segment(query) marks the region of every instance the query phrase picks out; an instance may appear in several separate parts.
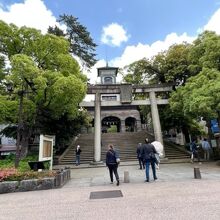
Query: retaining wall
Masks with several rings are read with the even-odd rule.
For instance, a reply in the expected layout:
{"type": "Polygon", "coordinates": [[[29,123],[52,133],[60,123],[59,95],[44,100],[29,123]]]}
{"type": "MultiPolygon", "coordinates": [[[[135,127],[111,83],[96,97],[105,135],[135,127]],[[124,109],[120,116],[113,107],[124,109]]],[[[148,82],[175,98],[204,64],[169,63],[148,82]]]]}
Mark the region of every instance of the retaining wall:
{"type": "Polygon", "coordinates": [[[4,193],[19,192],[29,191],[38,190],[42,190],[59,188],[63,186],[70,178],[70,170],[69,168],[65,168],[65,169],[58,171],[57,172],[56,176],[53,177],[49,177],[41,179],[33,179],[18,181],[8,181],[0,182],[0,194],[4,193]]]}

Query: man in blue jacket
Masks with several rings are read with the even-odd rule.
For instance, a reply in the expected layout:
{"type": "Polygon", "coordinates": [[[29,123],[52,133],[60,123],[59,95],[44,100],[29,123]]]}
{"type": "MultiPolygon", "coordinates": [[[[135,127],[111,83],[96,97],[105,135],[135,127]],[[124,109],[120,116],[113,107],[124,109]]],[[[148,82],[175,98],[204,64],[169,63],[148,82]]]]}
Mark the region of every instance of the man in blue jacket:
{"type": "Polygon", "coordinates": [[[155,155],[157,152],[154,146],[149,142],[148,138],[145,139],[145,144],[143,144],[142,149],[142,158],[143,158],[145,162],[146,174],[146,178],[145,182],[149,182],[149,168],[151,164],[153,176],[154,180],[157,180],[155,164],[156,163],[156,159],[155,155]]]}
{"type": "Polygon", "coordinates": [[[202,148],[204,151],[204,160],[209,160],[210,159],[210,155],[211,147],[209,143],[206,138],[204,138],[201,144],[202,144],[202,148]]]}

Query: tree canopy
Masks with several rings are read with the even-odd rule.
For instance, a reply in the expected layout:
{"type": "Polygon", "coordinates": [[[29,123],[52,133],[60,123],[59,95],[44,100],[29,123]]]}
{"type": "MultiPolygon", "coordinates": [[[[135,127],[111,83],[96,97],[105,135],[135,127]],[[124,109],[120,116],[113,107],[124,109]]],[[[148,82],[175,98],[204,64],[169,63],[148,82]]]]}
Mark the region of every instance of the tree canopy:
{"type": "Polygon", "coordinates": [[[198,36],[191,46],[189,53],[189,57],[191,62],[189,66],[190,70],[194,76],[188,79],[185,86],[177,89],[177,92],[172,94],[171,100],[171,104],[172,108],[178,111],[182,108],[184,115],[190,115],[195,118],[203,116],[209,119],[216,117],[218,112],[220,108],[220,98],[219,100],[220,92],[220,36],[212,32],[205,31],[205,32],[198,36]]]}
{"type": "Polygon", "coordinates": [[[65,115],[66,119],[73,120],[77,118],[80,113],[78,105],[83,99],[86,93],[86,86],[87,78],[80,70],[80,66],[70,53],[70,43],[63,37],[59,37],[52,34],[43,35],[38,31],[32,28],[23,27],[19,28],[12,24],[9,25],[0,20],[0,53],[4,58],[0,64],[0,82],[1,86],[0,95],[1,115],[0,119],[1,123],[9,123],[13,124],[18,122],[18,107],[22,96],[23,100],[22,118],[23,124],[23,131],[28,130],[28,135],[32,135],[30,131],[39,130],[41,122],[48,120],[57,120],[65,115]],[[6,89],[8,85],[12,86],[13,91],[8,92],[6,89]]]}
{"type": "Polygon", "coordinates": [[[141,60],[135,62],[125,67],[125,71],[128,73],[124,75],[124,81],[134,83],[160,83],[175,82],[177,85],[185,83],[186,79],[190,77],[191,73],[188,68],[190,63],[188,57],[190,45],[186,43],[181,44],[176,44],[172,46],[166,51],[159,53],[150,59],[145,58],[141,60]]]}
{"type": "Polygon", "coordinates": [[[172,94],[170,101],[172,109],[176,111],[183,111],[183,115],[189,115],[195,118],[204,117],[211,119],[217,117],[217,113],[220,108],[220,72],[215,69],[211,69],[203,68],[203,70],[197,75],[189,79],[184,87],[178,88],[176,92],[172,94]]]}
{"type": "Polygon", "coordinates": [[[56,26],[54,27],[49,27],[48,29],[48,33],[51,33],[58,36],[63,36],[68,39],[68,40],[70,44],[69,51],[73,54],[81,59],[83,63],[86,67],[91,68],[96,62],[97,61],[95,57],[96,56],[95,51],[95,49],[97,45],[94,43],[92,38],[87,30],[87,28],[81,24],[80,23],[77,18],[71,15],[69,15],[63,14],[65,15],[61,15],[58,21],[66,26],[66,30],[65,32],[56,26]]]}
{"type": "Polygon", "coordinates": [[[157,83],[172,82],[176,84],[177,91],[173,91],[170,100],[170,105],[165,108],[160,109],[162,126],[164,129],[168,129],[172,127],[186,128],[192,132],[199,129],[196,123],[200,117],[204,117],[209,120],[218,116],[220,107],[219,103],[220,89],[220,36],[213,32],[205,31],[191,44],[186,43],[173,45],[166,51],[160,53],[149,59],[144,59],[137,61],[126,67],[127,75],[124,75],[124,81],[131,83],[147,83],[147,78],[150,83],[157,83]]]}

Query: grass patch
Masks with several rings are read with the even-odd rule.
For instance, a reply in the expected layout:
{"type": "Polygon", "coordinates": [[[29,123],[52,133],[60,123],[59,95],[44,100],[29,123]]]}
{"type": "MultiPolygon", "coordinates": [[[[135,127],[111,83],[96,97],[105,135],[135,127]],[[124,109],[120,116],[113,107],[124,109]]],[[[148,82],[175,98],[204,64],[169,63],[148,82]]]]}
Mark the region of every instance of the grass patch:
{"type": "MultiPolygon", "coordinates": [[[[28,161],[37,161],[38,159],[38,155],[31,155],[29,156],[28,156],[20,161],[18,169],[20,171],[29,171],[30,169],[29,164],[28,166],[28,161]]],[[[2,160],[0,160],[0,169],[13,168],[14,168],[15,159],[15,155],[13,154],[9,154],[11,155],[6,156],[6,158],[2,160]]]]}
{"type": "MultiPolygon", "coordinates": [[[[5,181],[18,181],[30,179],[41,179],[45,177],[51,177],[55,176],[56,172],[47,170],[42,172],[32,171],[29,166],[28,163],[30,161],[38,161],[38,155],[34,155],[28,156],[20,161],[18,169],[15,169],[14,166],[15,159],[15,155],[8,155],[5,159],[1,160],[0,161],[0,182],[5,181]]],[[[45,168],[48,169],[49,169],[49,162],[45,162],[45,168]]]]}
{"type": "Polygon", "coordinates": [[[117,133],[117,126],[115,125],[111,125],[111,127],[107,129],[107,133],[117,133]]]}

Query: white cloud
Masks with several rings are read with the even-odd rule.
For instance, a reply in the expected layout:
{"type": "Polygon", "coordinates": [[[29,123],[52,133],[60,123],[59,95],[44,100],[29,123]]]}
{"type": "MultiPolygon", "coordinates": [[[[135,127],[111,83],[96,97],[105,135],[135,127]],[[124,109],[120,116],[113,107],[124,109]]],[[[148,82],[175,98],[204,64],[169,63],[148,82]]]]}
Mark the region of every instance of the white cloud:
{"type": "Polygon", "coordinates": [[[127,34],[126,30],[120,25],[116,23],[113,23],[107,26],[103,27],[101,39],[101,42],[108,45],[113,46],[120,46],[122,42],[127,42],[127,41],[129,37],[127,34]]]}
{"type": "Polygon", "coordinates": [[[218,34],[220,34],[220,23],[219,25],[220,17],[220,7],[212,16],[208,23],[204,26],[204,30],[207,30],[214,31],[218,34]]]}
{"type": "MultiPolygon", "coordinates": [[[[42,33],[46,33],[49,26],[55,26],[53,25],[61,26],[56,22],[56,18],[53,15],[51,11],[47,9],[43,1],[41,0],[25,0],[24,3],[16,3],[6,7],[9,10],[5,10],[2,8],[0,8],[0,19],[8,23],[13,23],[19,27],[23,26],[32,27],[38,29],[42,31],[42,33]]],[[[64,29],[64,26],[60,28],[64,29]]]]}
{"type": "Polygon", "coordinates": [[[157,41],[150,45],[148,44],[144,44],[138,43],[137,45],[129,46],[126,47],[121,57],[118,57],[114,59],[110,62],[113,66],[122,67],[140,59],[145,58],[150,58],[162,51],[167,50],[170,46],[174,44],[178,44],[184,42],[192,42],[195,38],[189,36],[185,33],[179,36],[175,33],[170,33],[172,34],[167,35],[164,41],[157,41]]]}
{"type": "MultiPolygon", "coordinates": [[[[45,5],[43,0],[24,0],[24,3],[15,3],[11,5],[7,6],[0,4],[0,19],[8,23],[13,23],[20,27],[26,25],[24,26],[32,27],[36,28],[40,30],[44,33],[46,33],[49,26],[59,25],[56,20],[51,11],[47,9],[45,5]]],[[[185,33],[181,35],[177,35],[176,33],[171,33],[166,36],[164,40],[160,40],[156,41],[150,45],[141,43],[134,45],[127,46],[121,56],[115,58],[109,62],[110,66],[121,67],[128,65],[133,62],[143,58],[150,58],[158,53],[167,49],[173,44],[177,43],[181,43],[184,41],[188,42],[192,42],[195,38],[189,36],[185,33]]],[[[128,42],[129,36],[125,29],[120,25],[116,23],[113,23],[103,27],[101,39],[102,43],[107,44],[113,46],[120,46],[124,42],[128,42]]],[[[219,23],[220,19],[220,9],[218,9],[213,15],[208,22],[203,28],[198,29],[198,34],[203,30],[209,30],[216,31],[216,33],[220,34],[220,27],[219,23]]],[[[106,66],[106,62],[103,60],[97,61],[97,63],[87,75],[91,83],[99,82],[100,79],[97,78],[97,68],[100,67],[106,66]]],[[[117,12],[121,12],[120,8],[117,12]]]]}
{"type": "MultiPolygon", "coordinates": [[[[171,45],[180,43],[185,42],[191,43],[195,38],[196,37],[191,37],[184,33],[183,34],[179,36],[175,33],[170,33],[172,34],[167,35],[165,39],[162,41],[157,41],[151,44],[152,45],[139,43],[136,45],[127,46],[124,51],[122,55],[113,59],[109,62],[109,66],[118,67],[122,68],[125,66],[130,64],[135,61],[139,60],[143,58],[150,58],[162,51],[167,50],[171,45]]],[[[104,60],[99,60],[96,64],[92,69],[91,73],[87,73],[88,78],[90,79],[90,83],[94,84],[95,83],[100,83],[100,79],[98,78],[97,77],[97,68],[106,66],[106,61],[104,60]]],[[[122,76],[118,74],[117,78],[117,82],[119,82],[122,80],[122,76]]]]}

